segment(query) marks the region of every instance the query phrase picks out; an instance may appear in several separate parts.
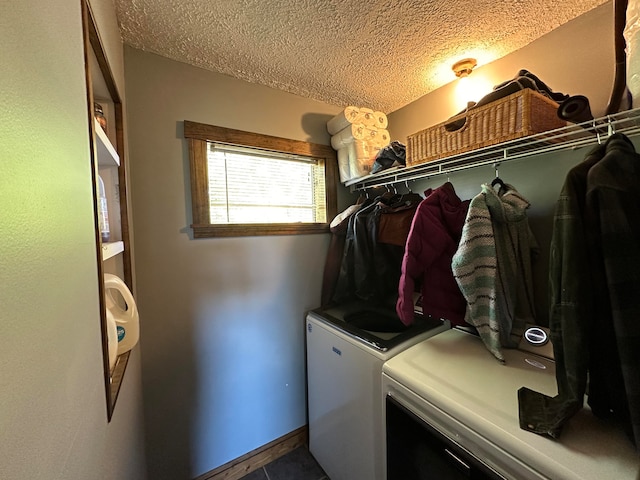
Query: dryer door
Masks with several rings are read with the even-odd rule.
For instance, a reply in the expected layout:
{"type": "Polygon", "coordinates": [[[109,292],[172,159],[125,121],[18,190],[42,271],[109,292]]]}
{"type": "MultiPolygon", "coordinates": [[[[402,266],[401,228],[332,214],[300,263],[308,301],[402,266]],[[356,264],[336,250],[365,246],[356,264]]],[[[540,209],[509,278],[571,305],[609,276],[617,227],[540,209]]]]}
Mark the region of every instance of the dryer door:
{"type": "Polygon", "coordinates": [[[429,479],[450,480],[476,479],[481,480],[504,480],[504,477],[497,473],[467,451],[405,408],[393,398],[388,396],[386,400],[387,454],[387,480],[425,480],[429,479]]]}

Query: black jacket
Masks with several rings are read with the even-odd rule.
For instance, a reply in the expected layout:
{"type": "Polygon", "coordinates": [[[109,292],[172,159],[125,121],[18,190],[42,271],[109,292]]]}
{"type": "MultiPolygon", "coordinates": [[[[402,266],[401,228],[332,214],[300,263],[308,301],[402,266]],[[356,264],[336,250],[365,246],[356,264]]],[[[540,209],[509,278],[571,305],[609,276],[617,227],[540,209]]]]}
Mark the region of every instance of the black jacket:
{"type": "Polygon", "coordinates": [[[418,204],[422,199],[418,194],[407,194],[403,195],[382,195],[370,204],[363,207],[349,218],[340,270],[333,298],[334,303],[343,303],[353,300],[362,300],[375,305],[387,305],[394,308],[396,302],[403,254],[410,224],[418,204]],[[389,231],[382,233],[379,229],[381,224],[389,231]],[[381,237],[388,239],[386,242],[380,241],[381,237]],[[384,215],[385,221],[380,221],[384,215]]]}

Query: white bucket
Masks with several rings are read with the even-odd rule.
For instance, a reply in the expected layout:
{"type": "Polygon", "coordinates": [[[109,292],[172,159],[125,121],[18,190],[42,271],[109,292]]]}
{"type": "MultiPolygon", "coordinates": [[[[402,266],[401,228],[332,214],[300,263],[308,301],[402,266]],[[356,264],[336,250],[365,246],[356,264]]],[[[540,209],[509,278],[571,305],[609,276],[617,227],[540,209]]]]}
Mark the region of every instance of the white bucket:
{"type": "Polygon", "coordinates": [[[113,274],[105,274],[105,302],[108,312],[108,316],[110,313],[115,321],[117,332],[117,355],[120,355],[132,349],[137,343],[139,339],[139,316],[136,304],[132,294],[122,279],[113,274]],[[121,298],[114,296],[114,291],[119,293],[121,298]]]}
{"type": "Polygon", "coordinates": [[[108,346],[109,368],[111,372],[116,364],[118,353],[118,341],[117,328],[115,320],[110,310],[106,309],[106,319],[108,346]]]}

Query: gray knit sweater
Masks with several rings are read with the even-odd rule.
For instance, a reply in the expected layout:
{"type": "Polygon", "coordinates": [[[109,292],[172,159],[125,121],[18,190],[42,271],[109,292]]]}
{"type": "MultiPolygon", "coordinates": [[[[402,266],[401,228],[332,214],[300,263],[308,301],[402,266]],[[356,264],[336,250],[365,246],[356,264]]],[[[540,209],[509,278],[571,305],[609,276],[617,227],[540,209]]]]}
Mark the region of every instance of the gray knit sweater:
{"type": "Polygon", "coordinates": [[[530,204],[511,185],[506,185],[497,193],[491,185],[484,184],[481,193],[472,199],[463,229],[459,247],[452,261],[453,274],[468,304],[465,320],[476,328],[487,348],[499,361],[504,362],[502,347],[517,348],[526,323],[535,323],[532,271],[532,259],[539,248],[529,227],[526,211],[530,204]]]}

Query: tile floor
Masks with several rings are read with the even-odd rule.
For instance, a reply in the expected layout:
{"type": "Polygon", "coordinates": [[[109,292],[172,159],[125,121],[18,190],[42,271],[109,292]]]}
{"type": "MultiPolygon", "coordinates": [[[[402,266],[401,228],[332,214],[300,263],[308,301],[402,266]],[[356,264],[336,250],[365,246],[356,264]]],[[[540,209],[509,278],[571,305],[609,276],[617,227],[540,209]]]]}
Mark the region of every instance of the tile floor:
{"type": "Polygon", "coordinates": [[[307,448],[303,446],[298,448],[243,477],[242,480],[329,480],[325,473],[310,453],[307,448]]]}

